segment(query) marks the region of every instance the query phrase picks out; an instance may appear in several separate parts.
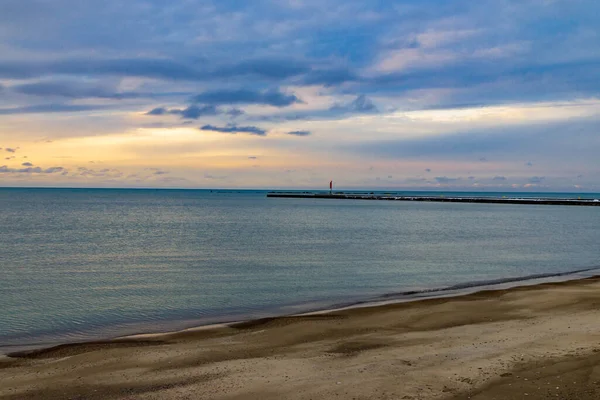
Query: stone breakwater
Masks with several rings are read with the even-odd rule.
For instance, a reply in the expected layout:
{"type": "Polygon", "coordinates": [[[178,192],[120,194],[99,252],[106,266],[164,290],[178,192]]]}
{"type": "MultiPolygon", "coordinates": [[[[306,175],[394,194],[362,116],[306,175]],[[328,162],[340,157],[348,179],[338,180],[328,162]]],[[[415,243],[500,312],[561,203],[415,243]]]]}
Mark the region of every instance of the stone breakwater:
{"type": "Polygon", "coordinates": [[[290,192],[269,192],[266,197],[277,198],[296,198],[319,199],[375,200],[398,201],[446,202],[457,203],[477,203],[500,204],[518,204],[541,205],[557,205],[580,206],[600,206],[600,200],[596,199],[558,199],[554,198],[550,199],[540,198],[504,198],[482,197],[458,197],[432,196],[401,196],[385,194],[364,194],[333,192],[335,193],[290,192]]]}

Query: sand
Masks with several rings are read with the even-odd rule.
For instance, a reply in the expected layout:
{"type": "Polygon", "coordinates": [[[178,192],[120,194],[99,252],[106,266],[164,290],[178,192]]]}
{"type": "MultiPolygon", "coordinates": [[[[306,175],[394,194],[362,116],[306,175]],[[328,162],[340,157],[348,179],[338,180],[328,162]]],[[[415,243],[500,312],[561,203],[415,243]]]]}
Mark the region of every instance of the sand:
{"type": "Polygon", "coordinates": [[[418,301],[409,303],[343,310],[324,314],[267,319],[214,328],[93,343],[67,345],[7,358],[0,358],[0,399],[374,399],[600,399],[600,280],[595,278],[576,281],[477,293],[459,297],[418,301]]]}

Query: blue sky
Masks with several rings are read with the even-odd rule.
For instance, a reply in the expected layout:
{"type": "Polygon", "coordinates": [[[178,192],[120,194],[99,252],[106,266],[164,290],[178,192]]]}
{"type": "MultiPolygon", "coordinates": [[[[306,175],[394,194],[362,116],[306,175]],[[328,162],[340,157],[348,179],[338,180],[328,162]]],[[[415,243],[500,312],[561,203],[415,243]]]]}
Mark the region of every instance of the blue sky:
{"type": "Polygon", "coordinates": [[[0,159],[0,186],[196,187],[325,187],[332,178],[339,187],[429,189],[600,191],[600,32],[597,19],[600,3],[591,0],[457,1],[350,1],[324,0],[252,1],[129,1],[3,0],[0,16],[0,159]]]}

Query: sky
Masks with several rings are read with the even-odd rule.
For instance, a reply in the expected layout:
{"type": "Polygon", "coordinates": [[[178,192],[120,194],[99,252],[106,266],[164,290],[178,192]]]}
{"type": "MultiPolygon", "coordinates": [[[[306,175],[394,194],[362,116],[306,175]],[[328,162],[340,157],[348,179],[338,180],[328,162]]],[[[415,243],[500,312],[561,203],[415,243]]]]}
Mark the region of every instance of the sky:
{"type": "Polygon", "coordinates": [[[600,192],[600,3],[596,0],[261,0],[246,1],[148,0],[1,0],[0,29],[0,186],[220,188],[327,188],[332,179],[336,188],[369,188],[418,190],[565,191],[600,192]]]}

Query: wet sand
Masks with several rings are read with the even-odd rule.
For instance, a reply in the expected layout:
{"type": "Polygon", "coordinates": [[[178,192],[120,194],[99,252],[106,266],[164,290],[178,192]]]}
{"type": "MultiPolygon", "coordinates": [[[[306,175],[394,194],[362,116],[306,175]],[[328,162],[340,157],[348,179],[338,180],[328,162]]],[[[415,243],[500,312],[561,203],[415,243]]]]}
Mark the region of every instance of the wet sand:
{"type": "Polygon", "coordinates": [[[159,335],[149,335],[113,341],[68,345],[0,358],[0,399],[398,399],[600,399],[600,278],[582,280],[476,293],[452,298],[441,298],[398,304],[342,310],[322,314],[264,319],[214,328],[159,335]]]}

